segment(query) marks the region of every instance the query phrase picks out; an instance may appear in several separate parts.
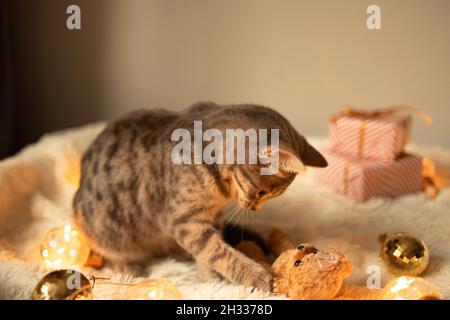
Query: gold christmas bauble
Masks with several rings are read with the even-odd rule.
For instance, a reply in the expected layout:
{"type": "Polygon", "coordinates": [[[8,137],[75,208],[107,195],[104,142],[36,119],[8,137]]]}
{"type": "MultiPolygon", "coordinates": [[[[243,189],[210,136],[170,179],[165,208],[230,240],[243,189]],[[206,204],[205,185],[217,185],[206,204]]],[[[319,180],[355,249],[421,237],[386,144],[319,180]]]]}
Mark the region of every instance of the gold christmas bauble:
{"type": "Polygon", "coordinates": [[[47,269],[53,269],[70,268],[74,266],[82,267],[86,262],[89,256],[90,250],[85,238],[79,230],[70,224],[62,227],[56,228],[49,231],[40,244],[40,253],[42,262],[47,269]]]}
{"type": "Polygon", "coordinates": [[[169,281],[165,279],[149,279],[135,285],[129,288],[126,294],[126,299],[129,300],[177,300],[182,299],[182,295],[178,288],[174,284],[169,281]]]}
{"type": "Polygon", "coordinates": [[[403,276],[394,279],[387,284],[383,290],[382,297],[383,300],[439,300],[444,299],[442,295],[436,287],[431,283],[422,278],[416,277],[407,276],[403,276]]]}
{"type": "Polygon", "coordinates": [[[87,277],[78,271],[70,269],[66,269],[64,270],[59,270],[53,271],[44,276],[37,284],[32,293],[32,300],[92,300],[92,285],[87,277]]]}
{"type": "Polygon", "coordinates": [[[401,232],[380,236],[381,245],[380,255],[390,273],[398,276],[402,275],[417,276],[421,274],[427,268],[429,260],[429,250],[424,242],[411,234],[401,232]]]}

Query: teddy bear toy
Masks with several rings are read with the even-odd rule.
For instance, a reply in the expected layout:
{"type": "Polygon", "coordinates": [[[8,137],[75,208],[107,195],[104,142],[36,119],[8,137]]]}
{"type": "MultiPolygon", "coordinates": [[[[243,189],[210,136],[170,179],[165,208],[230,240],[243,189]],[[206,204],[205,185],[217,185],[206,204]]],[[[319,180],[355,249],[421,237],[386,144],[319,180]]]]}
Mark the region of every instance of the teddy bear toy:
{"type": "Polygon", "coordinates": [[[270,251],[277,257],[271,266],[262,250],[256,243],[249,241],[243,241],[237,245],[237,249],[269,269],[273,274],[274,278],[273,291],[278,294],[282,294],[292,299],[310,300],[321,299],[363,299],[368,300],[379,299],[382,290],[344,284],[344,280],[350,276],[352,271],[352,265],[343,254],[333,249],[327,250],[319,250],[310,244],[301,244],[296,247],[286,234],[279,229],[274,229],[270,234],[267,240],[267,245],[270,251]]]}

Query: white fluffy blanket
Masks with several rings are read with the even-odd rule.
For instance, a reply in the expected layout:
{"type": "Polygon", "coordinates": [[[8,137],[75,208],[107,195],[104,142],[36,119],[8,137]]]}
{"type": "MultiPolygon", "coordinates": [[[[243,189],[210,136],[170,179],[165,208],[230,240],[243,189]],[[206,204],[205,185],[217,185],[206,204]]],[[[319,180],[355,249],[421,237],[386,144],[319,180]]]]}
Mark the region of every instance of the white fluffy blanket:
{"type": "MultiPolygon", "coordinates": [[[[428,199],[422,194],[413,194],[395,199],[376,199],[359,204],[334,194],[331,190],[318,185],[311,174],[298,178],[283,196],[270,202],[259,215],[247,223],[263,233],[273,226],[279,226],[288,231],[294,239],[300,242],[311,242],[322,248],[333,247],[341,249],[354,263],[354,272],[348,282],[365,285],[368,266],[375,265],[380,266],[382,286],[392,278],[386,271],[378,256],[379,244],[377,240],[379,234],[397,231],[413,232],[428,244],[431,254],[430,264],[424,276],[438,286],[446,298],[450,298],[450,189],[445,189],[433,200],[428,199]]],[[[50,134],[13,157],[0,162],[0,299],[29,299],[33,288],[45,272],[39,264],[38,243],[49,229],[71,221],[71,200],[76,188],[76,177],[78,161],[83,151],[102,128],[104,124],[95,124],[84,127],[50,134]]],[[[252,299],[281,298],[256,290],[234,286],[225,281],[219,280],[204,283],[199,280],[194,263],[166,259],[156,262],[148,268],[148,277],[164,277],[173,281],[187,299],[252,299]]],[[[432,158],[440,168],[450,169],[450,151],[436,147],[412,146],[413,150],[432,158]]],[[[107,285],[97,285],[94,290],[95,299],[110,299],[121,297],[119,287],[107,285]]],[[[112,274],[110,270],[102,270],[100,274],[112,276],[114,281],[139,281],[126,275],[112,274]]],[[[309,139],[316,145],[326,143],[326,139],[309,139]]]]}

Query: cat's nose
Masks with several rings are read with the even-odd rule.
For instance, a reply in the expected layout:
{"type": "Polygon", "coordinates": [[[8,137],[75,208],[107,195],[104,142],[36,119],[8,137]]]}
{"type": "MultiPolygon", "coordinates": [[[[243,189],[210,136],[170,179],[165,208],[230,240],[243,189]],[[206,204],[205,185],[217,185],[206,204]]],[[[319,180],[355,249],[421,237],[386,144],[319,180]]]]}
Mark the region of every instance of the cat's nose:
{"type": "Polygon", "coordinates": [[[253,211],[257,211],[257,209],[256,205],[253,205],[253,207],[252,205],[250,209],[253,211]]]}

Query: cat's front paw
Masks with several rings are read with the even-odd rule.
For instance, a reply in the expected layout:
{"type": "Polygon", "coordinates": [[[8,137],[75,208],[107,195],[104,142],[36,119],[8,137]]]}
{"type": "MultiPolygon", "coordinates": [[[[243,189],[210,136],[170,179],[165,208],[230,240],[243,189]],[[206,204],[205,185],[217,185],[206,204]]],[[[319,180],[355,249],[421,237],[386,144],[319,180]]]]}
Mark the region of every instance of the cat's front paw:
{"type": "Polygon", "coordinates": [[[261,265],[257,263],[252,261],[251,263],[247,264],[244,270],[241,270],[242,274],[240,278],[240,283],[243,285],[249,286],[271,292],[272,291],[273,279],[272,274],[265,268],[261,265]]]}
{"type": "Polygon", "coordinates": [[[270,292],[272,292],[273,284],[273,276],[267,271],[263,268],[264,269],[260,271],[255,274],[255,277],[252,283],[252,286],[256,288],[264,290],[270,292]]]}

